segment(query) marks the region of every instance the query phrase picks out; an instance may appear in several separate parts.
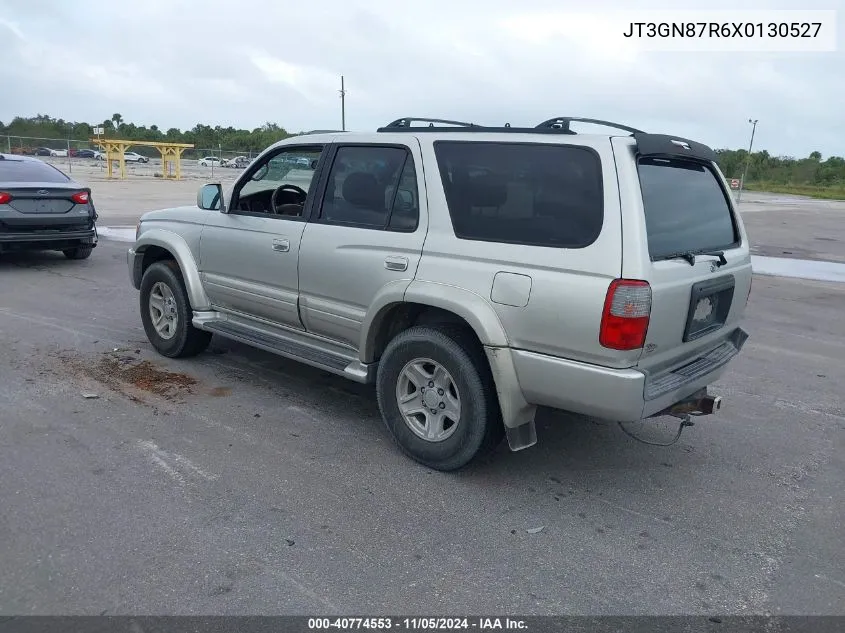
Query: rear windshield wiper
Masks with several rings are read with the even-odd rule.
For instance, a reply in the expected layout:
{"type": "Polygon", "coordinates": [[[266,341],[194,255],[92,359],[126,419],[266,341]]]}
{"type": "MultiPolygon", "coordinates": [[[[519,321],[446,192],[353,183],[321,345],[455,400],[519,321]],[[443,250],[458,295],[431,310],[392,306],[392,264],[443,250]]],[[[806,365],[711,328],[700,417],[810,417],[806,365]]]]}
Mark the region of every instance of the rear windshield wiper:
{"type": "Polygon", "coordinates": [[[727,264],[727,261],[724,255],[724,252],[719,250],[703,250],[701,251],[688,251],[672,253],[652,258],[654,261],[658,261],[674,259],[683,259],[688,262],[691,266],[694,266],[696,262],[695,255],[702,255],[715,256],[719,258],[718,267],[727,264]]]}

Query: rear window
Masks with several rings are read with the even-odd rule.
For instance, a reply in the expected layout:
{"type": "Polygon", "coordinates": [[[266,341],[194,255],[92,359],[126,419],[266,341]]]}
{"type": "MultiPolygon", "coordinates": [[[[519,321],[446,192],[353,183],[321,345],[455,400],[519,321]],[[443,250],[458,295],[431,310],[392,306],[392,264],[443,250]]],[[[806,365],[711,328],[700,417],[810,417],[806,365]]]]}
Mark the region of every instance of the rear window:
{"type": "Polygon", "coordinates": [[[447,141],[436,141],[434,147],[454,231],[458,238],[465,239],[550,247],[583,248],[593,243],[601,232],[603,221],[603,200],[601,167],[599,157],[589,148],[558,145],[447,141]]]}
{"type": "Polygon", "coordinates": [[[682,252],[725,249],[739,241],[728,201],[714,171],[710,168],[699,163],[681,160],[657,159],[643,159],[639,160],[639,173],[651,258],[658,258],[682,252]]]}
{"type": "Polygon", "coordinates": [[[13,182],[41,182],[66,183],[71,180],[62,172],[48,164],[38,160],[25,160],[5,159],[0,162],[0,184],[13,182]]]}

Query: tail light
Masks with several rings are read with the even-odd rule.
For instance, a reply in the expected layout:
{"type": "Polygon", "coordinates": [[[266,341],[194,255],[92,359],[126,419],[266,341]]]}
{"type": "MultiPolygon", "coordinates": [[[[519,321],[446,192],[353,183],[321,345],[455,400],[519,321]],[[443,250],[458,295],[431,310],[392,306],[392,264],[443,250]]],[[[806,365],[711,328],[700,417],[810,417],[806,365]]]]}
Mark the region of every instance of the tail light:
{"type": "Polygon", "coordinates": [[[608,288],[601,321],[599,340],[603,347],[620,350],[635,350],[643,347],[648,329],[651,306],[651,288],[647,282],[638,280],[614,279],[608,288]]]}
{"type": "Polygon", "coordinates": [[[83,192],[78,192],[72,195],[71,198],[75,203],[80,204],[87,204],[89,201],[89,193],[82,191],[83,192]]]}
{"type": "Polygon", "coordinates": [[[11,201],[12,197],[8,192],[7,192],[0,191],[0,204],[6,204],[11,201]]]}

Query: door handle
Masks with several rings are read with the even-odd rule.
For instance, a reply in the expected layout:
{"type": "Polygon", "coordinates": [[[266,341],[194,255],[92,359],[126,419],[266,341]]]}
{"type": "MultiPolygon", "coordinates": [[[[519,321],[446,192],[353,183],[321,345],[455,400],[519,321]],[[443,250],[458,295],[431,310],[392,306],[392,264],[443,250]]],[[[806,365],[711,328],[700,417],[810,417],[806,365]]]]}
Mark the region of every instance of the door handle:
{"type": "Polygon", "coordinates": [[[408,266],[408,258],[399,256],[388,256],[385,260],[384,265],[387,270],[398,271],[403,271],[407,270],[408,266]]]}
{"type": "Polygon", "coordinates": [[[288,239],[273,239],[272,246],[273,250],[279,252],[289,252],[290,248],[290,243],[288,239]]]}

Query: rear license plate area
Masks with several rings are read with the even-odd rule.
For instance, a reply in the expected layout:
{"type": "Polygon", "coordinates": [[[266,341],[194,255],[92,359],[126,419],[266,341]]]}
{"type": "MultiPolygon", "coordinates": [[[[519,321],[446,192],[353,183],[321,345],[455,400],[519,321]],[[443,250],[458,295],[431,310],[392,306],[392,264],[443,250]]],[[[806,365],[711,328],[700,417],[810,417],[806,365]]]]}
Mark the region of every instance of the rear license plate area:
{"type": "Polygon", "coordinates": [[[733,275],[724,276],[699,282],[692,286],[690,300],[683,339],[684,342],[692,341],[707,335],[723,327],[730,311],[735,287],[735,279],[733,275]]]}

